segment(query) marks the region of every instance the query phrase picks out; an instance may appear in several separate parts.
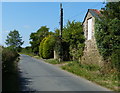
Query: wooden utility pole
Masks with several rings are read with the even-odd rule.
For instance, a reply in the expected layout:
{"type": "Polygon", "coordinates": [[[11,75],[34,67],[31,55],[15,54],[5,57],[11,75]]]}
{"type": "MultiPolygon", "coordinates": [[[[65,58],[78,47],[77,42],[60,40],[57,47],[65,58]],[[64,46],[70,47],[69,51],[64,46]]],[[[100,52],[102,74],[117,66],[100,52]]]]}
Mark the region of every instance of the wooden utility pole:
{"type": "Polygon", "coordinates": [[[60,38],[59,36],[60,42],[60,49],[59,62],[63,61],[63,51],[62,40],[62,36],[63,24],[63,12],[62,3],[60,3],[60,33],[59,34],[60,38]]]}
{"type": "Polygon", "coordinates": [[[60,3],[60,35],[62,39],[62,35],[63,25],[63,12],[62,3],[60,3]]]}

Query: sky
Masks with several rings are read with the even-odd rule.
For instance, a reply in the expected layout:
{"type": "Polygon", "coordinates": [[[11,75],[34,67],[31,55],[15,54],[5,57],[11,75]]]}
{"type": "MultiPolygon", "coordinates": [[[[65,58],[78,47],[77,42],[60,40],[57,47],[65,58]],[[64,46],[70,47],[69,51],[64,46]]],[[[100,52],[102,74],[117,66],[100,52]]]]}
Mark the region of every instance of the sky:
{"type": "MultiPolygon", "coordinates": [[[[53,33],[56,28],[59,28],[60,12],[60,2],[2,2],[2,9],[0,8],[2,11],[2,38],[0,37],[0,44],[6,46],[5,43],[6,38],[9,32],[14,30],[18,30],[24,42],[25,43],[21,46],[23,47],[30,46],[29,42],[30,34],[37,31],[41,26],[46,26],[51,29],[49,30],[52,31],[53,31],[53,33]],[[2,43],[1,40],[1,38],[2,39],[2,43]]],[[[106,5],[102,3],[104,2],[63,2],[63,7],[64,15],[63,13],[64,22],[64,26],[65,26],[68,20],[73,21],[73,20],[77,21],[82,22],[86,14],[88,9],[100,9],[106,5]]],[[[0,6],[1,8],[1,4],[0,2],[0,6]]],[[[1,36],[1,31],[0,34],[1,36]]]]}
{"type": "Polygon", "coordinates": [[[2,3],[0,1],[0,45],[2,45],[2,3]]]}

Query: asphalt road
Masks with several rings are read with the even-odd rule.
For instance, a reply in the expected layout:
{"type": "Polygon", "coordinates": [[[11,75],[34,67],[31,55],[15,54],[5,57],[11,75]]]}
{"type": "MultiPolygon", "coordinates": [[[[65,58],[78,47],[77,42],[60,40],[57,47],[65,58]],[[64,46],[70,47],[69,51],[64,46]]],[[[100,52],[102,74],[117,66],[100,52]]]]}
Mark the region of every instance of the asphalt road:
{"type": "Polygon", "coordinates": [[[74,75],[66,71],[62,70],[56,66],[46,63],[41,60],[36,59],[26,55],[21,55],[20,60],[20,62],[18,64],[20,76],[21,87],[21,91],[111,91],[107,89],[100,86],[89,81],[85,79],[74,75]]]}

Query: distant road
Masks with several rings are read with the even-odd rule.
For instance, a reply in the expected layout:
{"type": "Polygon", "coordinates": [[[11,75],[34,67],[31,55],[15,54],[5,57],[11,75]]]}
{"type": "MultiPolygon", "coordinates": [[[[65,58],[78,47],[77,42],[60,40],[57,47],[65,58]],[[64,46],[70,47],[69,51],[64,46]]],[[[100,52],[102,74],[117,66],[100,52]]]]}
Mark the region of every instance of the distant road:
{"type": "Polygon", "coordinates": [[[111,91],[107,89],[93,83],[80,77],[74,75],[68,72],[64,71],[57,67],[50,64],[46,63],[41,60],[36,59],[26,55],[21,54],[20,61],[18,65],[19,69],[21,85],[21,91],[111,91]]]}

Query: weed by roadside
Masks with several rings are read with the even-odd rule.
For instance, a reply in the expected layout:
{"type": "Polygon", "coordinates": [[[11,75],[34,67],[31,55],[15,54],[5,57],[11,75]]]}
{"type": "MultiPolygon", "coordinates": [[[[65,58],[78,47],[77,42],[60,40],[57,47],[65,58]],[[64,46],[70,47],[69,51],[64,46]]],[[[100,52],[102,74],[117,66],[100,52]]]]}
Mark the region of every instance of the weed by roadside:
{"type": "Polygon", "coordinates": [[[66,61],[60,62],[56,59],[50,58],[52,59],[44,59],[45,62],[52,64],[67,64],[73,62],[71,61],[66,61]]]}
{"type": "Polygon", "coordinates": [[[79,76],[81,76],[87,79],[103,86],[116,91],[120,91],[118,85],[119,87],[118,77],[118,73],[117,72],[113,73],[108,73],[104,75],[101,74],[100,71],[101,68],[99,66],[95,65],[82,65],[78,63],[80,62],[76,62],[74,61],[66,65],[61,67],[63,69],[75,74],[79,76]]]}
{"type": "Polygon", "coordinates": [[[18,54],[24,54],[32,57],[33,56],[35,55],[32,53],[27,53],[21,52],[18,54]]]}
{"type": "Polygon", "coordinates": [[[54,59],[46,59],[45,62],[52,64],[60,64],[60,62],[58,60],[54,59]]]}

